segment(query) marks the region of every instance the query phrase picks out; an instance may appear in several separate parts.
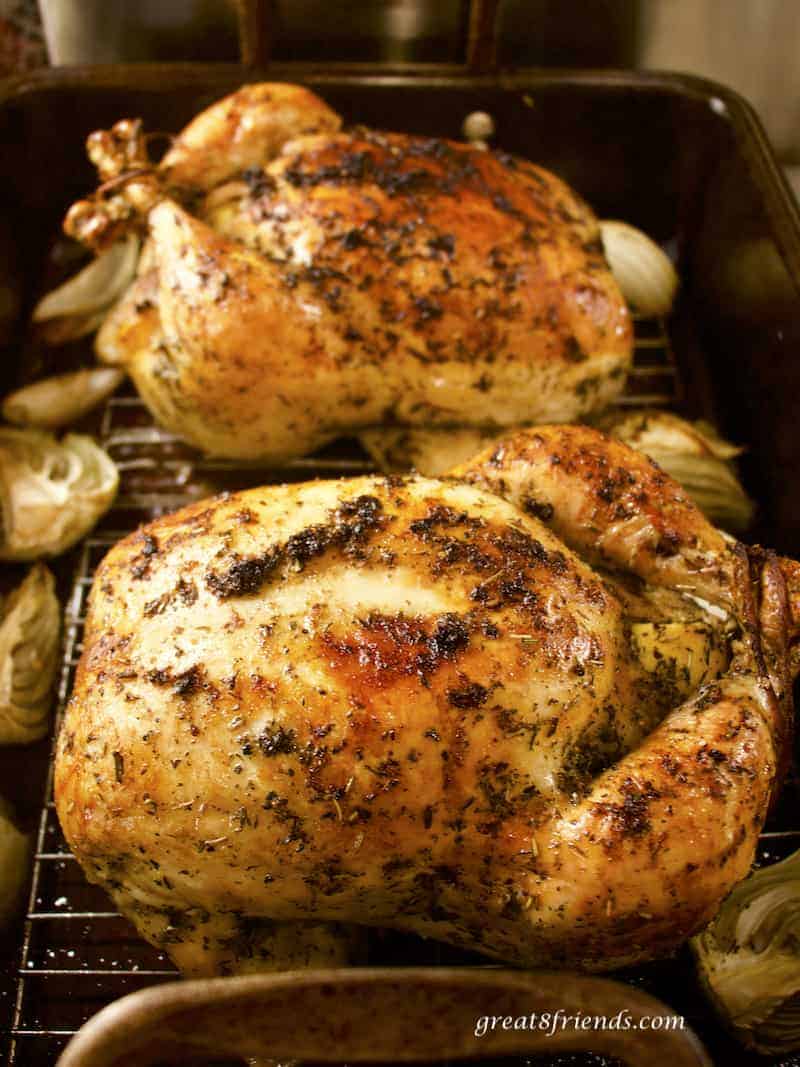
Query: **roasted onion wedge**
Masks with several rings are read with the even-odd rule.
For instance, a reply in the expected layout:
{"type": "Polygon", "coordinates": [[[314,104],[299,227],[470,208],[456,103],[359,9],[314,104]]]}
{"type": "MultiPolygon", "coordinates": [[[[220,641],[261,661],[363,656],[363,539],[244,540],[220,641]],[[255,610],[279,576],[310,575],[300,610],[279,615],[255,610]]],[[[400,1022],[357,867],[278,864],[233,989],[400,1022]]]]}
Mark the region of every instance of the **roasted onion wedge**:
{"type": "Polygon", "coordinates": [[[46,378],[24,387],[7,396],[3,403],[2,413],[5,420],[16,425],[48,430],[54,430],[73,423],[94,408],[118,388],[125,377],[125,371],[112,367],[91,367],[46,378]]]}
{"type": "Polygon", "coordinates": [[[614,220],[600,221],[601,237],[606,258],[616,281],[626,300],[635,311],[646,317],[666,315],[671,309],[678,289],[679,279],[671,261],[664,251],[647,234],[628,223],[614,220]]]}
{"type": "Polygon", "coordinates": [[[714,921],[691,942],[701,980],[717,1010],[744,1043],[765,1054],[785,1054],[800,1049],[800,854],[799,850],[785,860],[756,872],[739,884],[727,898],[714,921]]]}
{"type": "Polygon", "coordinates": [[[112,503],[118,487],[118,471],[109,456],[86,435],[68,434],[60,441],[44,431],[1,428],[0,433],[0,506],[2,510],[2,538],[0,542],[0,560],[28,560],[59,555],[73,545],[91,529],[112,503]]]}
{"type": "Polygon", "coordinates": [[[59,658],[60,607],[56,594],[53,576],[44,564],[36,563],[22,583],[7,599],[0,621],[0,744],[23,744],[37,740],[48,731],[52,691],[59,658]]]}
{"type": "Polygon", "coordinates": [[[139,255],[140,241],[136,235],[128,235],[98,256],[75,275],[43,297],[34,309],[32,317],[34,324],[56,320],[85,318],[110,306],[124,291],[134,278],[139,255]]]}

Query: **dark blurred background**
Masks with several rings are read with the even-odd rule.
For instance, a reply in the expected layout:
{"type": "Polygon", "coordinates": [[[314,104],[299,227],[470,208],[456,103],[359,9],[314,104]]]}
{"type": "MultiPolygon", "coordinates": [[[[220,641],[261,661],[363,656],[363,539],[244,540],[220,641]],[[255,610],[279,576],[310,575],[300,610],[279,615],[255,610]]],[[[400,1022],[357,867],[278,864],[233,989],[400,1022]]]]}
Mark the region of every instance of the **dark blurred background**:
{"type": "MultiPolygon", "coordinates": [[[[499,67],[612,67],[673,70],[706,76],[738,90],[757,108],[781,160],[791,168],[800,163],[800,0],[501,0],[498,17],[499,67]]],[[[38,0],[0,0],[0,72],[23,70],[50,61],[58,64],[156,60],[236,60],[238,53],[236,13],[234,0],[38,0]]],[[[310,61],[461,63],[466,55],[468,5],[466,0],[273,0],[268,5],[274,59],[310,61]]]]}
{"type": "MultiPolygon", "coordinates": [[[[501,0],[498,15],[498,64],[503,70],[531,66],[655,69],[682,71],[714,79],[737,89],[755,105],[790,176],[800,186],[800,0],[501,0]]],[[[106,63],[163,60],[235,61],[238,57],[237,19],[233,0],[37,0],[0,0],[0,76],[22,72],[47,64],[106,63]]],[[[467,50],[468,0],[273,0],[269,13],[276,61],[463,64],[467,50]]],[[[741,273],[755,279],[753,291],[767,295],[781,269],[770,243],[750,244],[751,259],[727,257],[741,273]]],[[[0,958],[0,1022],[16,991],[13,975],[0,958]]],[[[694,996],[693,987],[671,983],[688,1004],[694,996]]],[[[729,389],[746,391],[734,374],[729,389]]],[[[16,953],[16,933],[8,940],[8,951],[16,953]]],[[[39,783],[32,776],[29,789],[38,796],[39,783]]],[[[733,1049],[725,1063],[741,1062],[733,1049]]],[[[755,482],[757,460],[750,459],[755,482]]],[[[795,401],[787,389],[786,406],[795,401]]],[[[637,128],[624,131],[638,138],[637,128]]]]}
{"type": "MultiPolygon", "coordinates": [[[[341,0],[273,0],[270,17],[274,27],[275,59],[298,60],[330,59],[366,62],[458,62],[463,58],[466,36],[467,2],[461,0],[341,0]]],[[[237,50],[235,5],[227,0],[91,0],[41,0],[40,5],[50,41],[64,63],[89,55],[94,61],[139,60],[158,58],[235,59],[237,50]]],[[[500,61],[506,65],[631,66],[636,62],[640,0],[504,0],[499,17],[501,35],[506,42],[500,61]]]]}

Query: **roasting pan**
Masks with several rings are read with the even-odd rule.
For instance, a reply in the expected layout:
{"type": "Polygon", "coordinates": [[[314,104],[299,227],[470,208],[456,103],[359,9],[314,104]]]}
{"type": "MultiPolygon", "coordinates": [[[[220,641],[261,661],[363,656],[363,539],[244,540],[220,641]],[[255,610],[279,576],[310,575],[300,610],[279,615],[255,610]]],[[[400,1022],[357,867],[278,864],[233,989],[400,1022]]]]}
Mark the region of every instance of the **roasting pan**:
{"type": "MultiPolygon", "coordinates": [[[[753,538],[796,556],[800,548],[800,513],[792,484],[800,466],[800,215],[752,110],[735,93],[692,77],[614,72],[482,74],[450,67],[369,70],[329,65],[325,67],[270,65],[269,78],[304,82],[353,123],[458,138],[464,117],[478,108],[494,116],[496,144],[555,170],[587,198],[601,217],[620,217],[639,226],[675,250],[682,280],[681,296],[669,324],[637,323],[637,364],[630,388],[640,402],[714,419],[725,434],[746,446],[743,480],[759,507],[753,538]]],[[[0,380],[3,390],[86,355],[86,347],[48,355],[26,341],[24,324],[35,299],[55,270],[52,247],[65,206],[94,185],[82,145],[88,132],[126,116],[142,116],[149,129],[176,131],[203,106],[259,74],[250,66],[170,64],[48,70],[8,81],[0,89],[0,380]]],[[[50,740],[25,749],[0,751],[0,791],[15,799],[37,840],[27,914],[0,942],[0,1062],[27,1067],[53,1064],[75,1030],[104,1006],[123,995],[176,977],[165,957],[139,940],[102,893],[85,882],[61,835],[51,801],[49,771],[50,740]]],[[[341,444],[277,471],[200,458],[153,425],[134,393],[122,391],[85,425],[99,436],[122,468],[119,501],[94,534],[59,564],[62,600],[66,607],[64,654],[58,702],[62,710],[80,651],[84,603],[94,567],[112,542],[142,522],[209,492],[263,482],[362,472],[369,464],[353,445],[341,444]]],[[[765,1063],[742,1052],[715,1021],[695,985],[685,949],[673,958],[620,976],[639,990],[654,994],[685,1016],[718,1063],[765,1063]]],[[[396,934],[376,935],[372,963],[433,968],[481,962],[442,946],[396,934]]],[[[792,778],[761,842],[759,859],[769,863],[800,847],[798,788],[792,778]]],[[[540,1062],[605,1062],[561,1057],[540,1062]]]]}

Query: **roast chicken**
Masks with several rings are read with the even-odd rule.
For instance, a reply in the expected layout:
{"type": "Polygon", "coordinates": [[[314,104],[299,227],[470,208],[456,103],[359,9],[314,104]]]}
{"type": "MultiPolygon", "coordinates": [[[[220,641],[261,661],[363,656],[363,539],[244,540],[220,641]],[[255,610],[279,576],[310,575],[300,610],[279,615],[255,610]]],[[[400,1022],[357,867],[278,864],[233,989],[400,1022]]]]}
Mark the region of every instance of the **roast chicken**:
{"type": "Polygon", "coordinates": [[[340,118],[312,93],[295,85],[249,85],[204,111],[179,135],[158,166],[150,164],[141,122],[126,120],[89,138],[89,150],[103,184],[95,197],[72,205],[65,224],[67,232],[98,250],[136,229],[145,237],[137,278],[106,318],[95,341],[100,360],[126,367],[146,403],[160,423],[207,453],[277,462],[312,450],[334,438],[374,424],[483,427],[496,430],[526,423],[569,421],[606,406],[622,390],[633,350],[629,312],[604,257],[597,220],[577,195],[553,174],[520,158],[451,141],[357,128],[343,133],[340,118]]]}
{"type": "Polygon", "coordinates": [[[800,590],[800,567],[765,550],[745,547],[711,526],[676,483],[643,455],[587,426],[548,426],[516,433],[438,480],[417,475],[364,477],[253,489],[204,501],[153,522],[115,545],[98,570],[91,593],[84,648],[57,749],[56,804],[66,837],[89,879],[106,888],[122,912],[187,974],[204,976],[357,959],[366,926],[413,932],[514,964],[609,969],[666,954],[709,921],[732,886],[747,874],[769,805],[779,787],[790,749],[800,590]]]}

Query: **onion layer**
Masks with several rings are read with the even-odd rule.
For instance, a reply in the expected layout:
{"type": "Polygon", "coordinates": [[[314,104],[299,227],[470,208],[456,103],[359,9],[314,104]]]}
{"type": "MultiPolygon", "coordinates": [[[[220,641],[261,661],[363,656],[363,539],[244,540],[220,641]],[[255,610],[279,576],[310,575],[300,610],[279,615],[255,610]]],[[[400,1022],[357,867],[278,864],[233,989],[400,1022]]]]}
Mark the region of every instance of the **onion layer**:
{"type": "Polygon", "coordinates": [[[125,372],[119,368],[107,367],[92,367],[47,378],[20,389],[9,395],[3,402],[2,413],[5,420],[16,425],[44,429],[56,429],[76,421],[109,396],[125,379],[125,372]]]}
{"type": "Polygon", "coordinates": [[[59,317],[81,315],[102,309],[118,298],[134,277],[139,251],[139,238],[134,235],[130,235],[98,256],[80,271],[61,285],[44,296],[35,307],[32,317],[35,323],[59,317]]]}
{"type": "Polygon", "coordinates": [[[714,921],[690,942],[702,983],[718,1011],[744,1043],[765,1054],[783,1054],[800,1049],[800,854],[799,850],[785,860],[756,872],[739,884],[726,899],[714,921]]]}
{"type": "Polygon", "coordinates": [[[68,434],[61,442],[43,431],[2,428],[0,432],[0,504],[3,524],[0,559],[25,560],[57,555],[67,550],[87,533],[111,505],[118,487],[118,471],[109,456],[86,435],[68,434]]]}
{"type": "Polygon", "coordinates": [[[0,623],[0,744],[23,744],[37,740],[48,731],[53,685],[59,661],[60,643],[60,606],[56,596],[53,576],[44,564],[36,563],[21,584],[7,599],[0,623]]]}
{"type": "Polygon", "coordinates": [[[669,258],[659,246],[642,231],[624,222],[607,220],[600,222],[601,238],[608,263],[625,299],[631,307],[644,316],[658,316],[667,314],[672,307],[679,283],[678,276],[669,258]]]}

